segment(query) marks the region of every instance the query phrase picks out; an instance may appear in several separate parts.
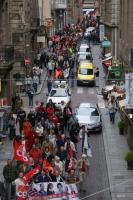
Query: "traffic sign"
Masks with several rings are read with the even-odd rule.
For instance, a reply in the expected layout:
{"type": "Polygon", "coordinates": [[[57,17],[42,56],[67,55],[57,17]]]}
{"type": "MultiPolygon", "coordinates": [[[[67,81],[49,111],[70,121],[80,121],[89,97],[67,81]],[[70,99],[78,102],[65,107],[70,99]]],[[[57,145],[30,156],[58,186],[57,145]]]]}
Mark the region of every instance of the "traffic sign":
{"type": "Polygon", "coordinates": [[[30,64],[30,60],[31,59],[27,58],[25,60],[25,65],[29,65],[30,64]]]}

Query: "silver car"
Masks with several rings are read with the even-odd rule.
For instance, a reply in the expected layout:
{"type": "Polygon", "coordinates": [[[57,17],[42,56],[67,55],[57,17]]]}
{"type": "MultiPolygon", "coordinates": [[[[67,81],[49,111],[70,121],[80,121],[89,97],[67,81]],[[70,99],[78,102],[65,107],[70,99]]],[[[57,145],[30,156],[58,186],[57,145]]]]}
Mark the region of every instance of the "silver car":
{"type": "Polygon", "coordinates": [[[89,132],[101,132],[102,130],[102,124],[101,115],[98,107],[97,104],[91,103],[81,103],[77,109],[76,110],[76,117],[78,120],[78,122],[80,126],[85,125],[87,128],[89,132]]]}

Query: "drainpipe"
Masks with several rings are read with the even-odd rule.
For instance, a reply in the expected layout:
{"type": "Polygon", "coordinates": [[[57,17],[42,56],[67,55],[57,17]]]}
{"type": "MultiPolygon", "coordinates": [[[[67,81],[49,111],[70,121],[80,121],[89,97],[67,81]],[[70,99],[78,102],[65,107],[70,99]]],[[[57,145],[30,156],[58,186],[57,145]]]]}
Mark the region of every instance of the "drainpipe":
{"type": "MultiPolygon", "coordinates": [[[[115,59],[117,59],[117,51],[118,47],[117,44],[118,40],[117,42],[118,33],[117,30],[118,32],[117,27],[115,27],[115,59]]],[[[118,12],[117,14],[118,10],[118,0],[115,0],[115,19],[116,25],[118,25],[118,21],[117,16],[118,18],[118,12]]]]}

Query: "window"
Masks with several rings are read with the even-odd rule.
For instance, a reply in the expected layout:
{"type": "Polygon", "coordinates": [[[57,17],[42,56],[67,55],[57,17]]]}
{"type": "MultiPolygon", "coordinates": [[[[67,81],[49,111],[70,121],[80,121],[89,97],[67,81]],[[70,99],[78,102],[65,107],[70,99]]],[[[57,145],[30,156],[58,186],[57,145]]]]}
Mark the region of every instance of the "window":
{"type": "Polygon", "coordinates": [[[79,72],[80,74],[85,75],[93,75],[93,69],[91,69],[81,68],[79,72]]]}
{"type": "Polygon", "coordinates": [[[51,91],[50,96],[53,97],[67,97],[67,94],[66,90],[60,89],[59,90],[57,89],[58,90],[54,89],[52,90],[51,91]]]}
{"type": "Polygon", "coordinates": [[[86,108],[88,107],[81,107],[78,109],[78,113],[77,114],[81,116],[99,116],[99,114],[96,108],[94,107],[95,108],[91,107],[86,108]]]}

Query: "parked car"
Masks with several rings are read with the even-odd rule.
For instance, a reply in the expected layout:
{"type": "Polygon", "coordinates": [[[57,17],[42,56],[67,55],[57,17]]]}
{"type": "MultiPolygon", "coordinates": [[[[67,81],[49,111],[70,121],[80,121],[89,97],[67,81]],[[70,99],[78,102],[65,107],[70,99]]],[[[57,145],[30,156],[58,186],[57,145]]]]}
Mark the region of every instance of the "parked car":
{"type": "Polygon", "coordinates": [[[81,103],[77,109],[76,110],[76,117],[78,120],[78,122],[81,128],[82,125],[85,125],[86,126],[89,133],[92,132],[101,132],[102,130],[102,121],[100,112],[98,107],[97,104],[93,103],[81,103]]]}
{"type": "Polygon", "coordinates": [[[69,87],[69,86],[66,81],[54,81],[52,88],[48,96],[47,101],[48,103],[50,98],[51,99],[55,105],[55,106],[59,107],[61,106],[61,102],[64,101],[66,105],[70,103],[71,99],[71,91],[69,87]]]}

